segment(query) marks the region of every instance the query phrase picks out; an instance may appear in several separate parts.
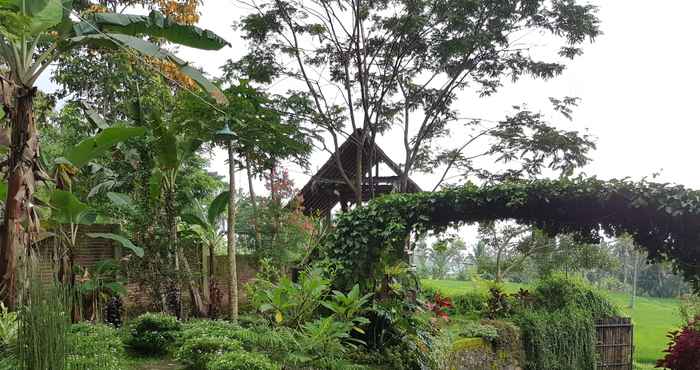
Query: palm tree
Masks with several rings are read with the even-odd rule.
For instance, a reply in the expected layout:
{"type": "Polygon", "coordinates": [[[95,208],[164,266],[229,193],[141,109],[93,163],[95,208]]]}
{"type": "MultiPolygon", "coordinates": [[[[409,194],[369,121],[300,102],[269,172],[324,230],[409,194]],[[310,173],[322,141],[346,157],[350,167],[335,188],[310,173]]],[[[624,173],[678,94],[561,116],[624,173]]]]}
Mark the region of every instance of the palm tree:
{"type": "Polygon", "coordinates": [[[1,0],[0,5],[0,67],[0,101],[10,120],[10,150],[5,164],[8,174],[7,195],[0,247],[0,299],[13,307],[15,300],[16,269],[18,252],[24,251],[31,243],[38,230],[38,214],[33,208],[34,189],[37,181],[50,179],[39,163],[39,138],[33,115],[33,99],[36,93],[35,83],[48,66],[61,55],[73,49],[82,47],[122,49],[132,51],[135,55],[144,56],[174,65],[222,104],[225,100],[223,93],[199,72],[177,57],[154,44],[142,39],[143,36],[158,37],[170,42],[201,49],[218,50],[229,43],[210,31],[187,25],[179,24],[155,11],[146,16],[106,13],[78,14],[83,3],[71,0],[1,0]]]}

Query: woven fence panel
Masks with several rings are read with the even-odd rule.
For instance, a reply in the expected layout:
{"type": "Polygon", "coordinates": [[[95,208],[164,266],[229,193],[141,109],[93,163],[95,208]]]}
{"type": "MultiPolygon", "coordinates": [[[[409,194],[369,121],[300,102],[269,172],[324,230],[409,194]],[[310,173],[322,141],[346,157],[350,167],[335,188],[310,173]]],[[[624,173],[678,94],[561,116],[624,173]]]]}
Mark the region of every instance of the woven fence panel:
{"type": "Polygon", "coordinates": [[[633,339],[633,326],[630,318],[615,317],[596,321],[597,342],[596,347],[598,357],[597,370],[633,370],[633,354],[634,350],[633,339]]]}

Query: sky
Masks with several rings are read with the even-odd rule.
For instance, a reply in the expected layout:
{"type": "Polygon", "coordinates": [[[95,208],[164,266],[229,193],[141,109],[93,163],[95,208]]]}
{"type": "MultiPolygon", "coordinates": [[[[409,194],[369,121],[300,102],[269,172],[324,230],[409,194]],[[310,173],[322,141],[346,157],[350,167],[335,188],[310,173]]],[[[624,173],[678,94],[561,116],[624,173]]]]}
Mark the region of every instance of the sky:
{"type": "MultiPolygon", "coordinates": [[[[697,91],[700,86],[700,70],[698,60],[696,15],[700,13],[700,2],[688,0],[597,0],[590,2],[598,6],[604,34],[585,47],[585,54],[569,63],[567,70],[556,79],[547,81],[523,79],[515,84],[508,84],[491,98],[476,99],[471,91],[461,93],[457,105],[464,116],[479,117],[495,120],[502,119],[512,105],[526,103],[531,110],[546,109],[549,105],[547,97],[577,96],[582,99],[572,122],[563,121],[560,128],[586,130],[597,138],[597,149],[591,154],[592,162],[581,170],[587,175],[606,179],[627,177],[638,179],[660,172],[657,181],[677,183],[700,189],[700,173],[695,163],[700,152],[697,91]]],[[[232,0],[204,0],[199,27],[210,29],[231,42],[232,46],[218,51],[207,51],[179,48],[178,55],[200,67],[213,76],[220,75],[220,67],[229,59],[238,59],[247,47],[230,25],[246,12],[232,0]]],[[[393,145],[390,137],[379,143],[398,163],[403,157],[402,147],[393,145]]],[[[223,175],[227,173],[224,152],[217,152],[212,160],[211,169],[223,175]]],[[[431,188],[435,181],[434,175],[417,175],[413,177],[423,188],[431,188]]],[[[315,153],[311,160],[311,172],[321,166],[328,158],[328,153],[315,153]]],[[[293,168],[291,174],[299,187],[310,177],[293,168]]],[[[51,83],[46,75],[39,83],[40,88],[51,91],[51,83]]]]}
{"type": "MultiPolygon", "coordinates": [[[[697,91],[700,86],[700,70],[698,60],[696,15],[700,12],[700,2],[687,0],[668,0],[663,2],[647,0],[599,0],[590,2],[598,6],[604,34],[585,47],[585,54],[571,62],[565,72],[558,78],[548,81],[525,79],[505,87],[493,97],[476,100],[469,91],[462,94],[458,105],[464,114],[497,120],[502,118],[512,105],[526,103],[532,110],[547,109],[549,97],[577,96],[582,99],[572,122],[562,124],[560,128],[586,130],[597,138],[597,148],[592,154],[592,163],[581,170],[587,175],[606,179],[627,177],[638,179],[660,172],[659,181],[678,183],[700,189],[700,173],[695,165],[700,149],[697,144],[699,135],[697,91]]],[[[199,26],[213,30],[231,42],[233,47],[216,52],[181,49],[179,55],[197,64],[213,75],[220,74],[219,67],[228,59],[240,57],[245,50],[245,44],[230,26],[244,12],[232,0],[205,0],[199,26]]],[[[212,162],[212,169],[222,174],[227,173],[223,153],[217,153],[212,162]]],[[[399,162],[402,157],[402,147],[392,147],[390,139],[380,145],[399,162]]],[[[312,158],[312,170],[318,168],[328,157],[328,153],[316,153],[312,158]]],[[[433,183],[435,179],[428,176],[416,176],[416,181],[425,187],[433,183]]],[[[300,187],[309,177],[295,171],[292,175],[300,187]]]]}

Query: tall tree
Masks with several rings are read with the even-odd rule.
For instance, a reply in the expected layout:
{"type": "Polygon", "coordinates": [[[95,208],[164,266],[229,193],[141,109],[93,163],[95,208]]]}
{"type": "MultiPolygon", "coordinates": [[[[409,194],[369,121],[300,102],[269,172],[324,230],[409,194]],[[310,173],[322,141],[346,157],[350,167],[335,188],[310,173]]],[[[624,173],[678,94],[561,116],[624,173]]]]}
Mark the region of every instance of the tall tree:
{"type": "Polygon", "coordinates": [[[225,111],[213,111],[204,106],[194,97],[186,98],[180,107],[179,118],[184,124],[181,129],[205,140],[216,140],[217,132],[226,147],[228,158],[229,191],[223,194],[228,198],[228,215],[227,229],[230,279],[229,284],[230,316],[235,321],[238,317],[238,298],[236,260],[236,242],[235,230],[237,213],[236,188],[236,171],[243,168],[260,173],[273,166],[275,162],[284,159],[291,159],[304,164],[310,148],[305,136],[300,129],[298,118],[283,116],[277,107],[280,102],[271,98],[266,94],[250,86],[247,81],[242,80],[233,84],[224,91],[229,103],[225,111]],[[228,129],[218,130],[226,122],[228,129]]]}
{"type": "Polygon", "coordinates": [[[439,240],[433,244],[429,253],[428,257],[431,267],[433,279],[444,279],[452,271],[456,271],[464,261],[464,256],[461,254],[466,250],[466,246],[463,240],[459,238],[452,238],[445,240],[439,240]]]}
{"type": "MultiPolygon", "coordinates": [[[[587,161],[586,153],[594,143],[577,132],[560,130],[547,123],[541,115],[524,109],[491,127],[481,120],[464,119],[468,114],[454,109],[458,92],[470,87],[480,96],[495,94],[505,79],[516,81],[525,75],[546,79],[555,77],[564,70],[566,60],[582,54],[581,44],[600,35],[596,8],[573,0],[483,1],[446,0],[430,1],[398,0],[320,0],[312,3],[296,0],[268,0],[251,2],[239,0],[252,10],[238,25],[249,42],[250,53],[229,65],[248,78],[264,83],[291,79],[297,112],[314,122],[333,143],[323,147],[330,153],[336,152],[344,137],[361,130],[355,144],[361,147],[399,125],[405,152],[401,185],[405,189],[410,172],[434,167],[433,162],[450,169],[462,169],[462,174],[473,175],[475,157],[487,157],[495,161],[519,162],[519,173],[537,174],[546,166],[566,172],[587,161]],[[536,59],[531,52],[535,44],[528,34],[550,34],[552,42],[562,44],[558,54],[547,60],[536,59]],[[439,150],[434,146],[454,128],[464,124],[474,132],[459,138],[450,137],[451,146],[439,150]],[[469,154],[465,151],[484,137],[491,138],[483,153],[469,154]]],[[[373,156],[359,149],[353,168],[346,168],[339,158],[335,158],[341,176],[355,195],[358,204],[362,202],[362,182],[372,164],[373,156]]],[[[568,114],[575,98],[553,99],[556,108],[568,114]]],[[[478,168],[481,175],[488,171],[478,168]]]]}
{"type": "Polygon", "coordinates": [[[9,0],[0,3],[0,60],[6,68],[0,77],[1,102],[10,119],[11,137],[10,153],[7,162],[8,188],[4,222],[0,247],[0,299],[13,305],[15,297],[15,276],[17,253],[22,253],[30,245],[38,230],[38,216],[32,205],[37,180],[48,180],[39,162],[39,140],[33,114],[33,102],[36,92],[35,83],[48,66],[68,50],[82,47],[105,48],[122,48],[171,64],[174,68],[178,68],[203,88],[223,100],[219,90],[199,72],[172,54],[141,38],[146,35],[193,47],[207,49],[220,49],[228,43],[213,33],[196,27],[177,23],[155,11],[146,17],[113,13],[83,12],[85,3],[68,0],[9,0]]]}
{"type": "Polygon", "coordinates": [[[527,238],[531,230],[527,227],[517,225],[505,224],[498,224],[493,222],[479,224],[479,238],[489,250],[494,262],[494,273],[496,282],[500,282],[513,270],[521,267],[527,258],[534,253],[541,247],[536,244],[527,242],[527,238]]]}

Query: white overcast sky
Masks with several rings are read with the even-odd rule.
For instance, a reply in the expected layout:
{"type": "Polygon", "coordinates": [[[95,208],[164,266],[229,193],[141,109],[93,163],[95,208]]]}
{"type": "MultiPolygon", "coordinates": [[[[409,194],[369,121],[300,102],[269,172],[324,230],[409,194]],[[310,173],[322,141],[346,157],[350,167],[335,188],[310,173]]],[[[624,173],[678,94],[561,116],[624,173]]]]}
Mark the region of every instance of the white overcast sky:
{"type": "MultiPolygon", "coordinates": [[[[477,100],[465,92],[463,114],[500,120],[513,104],[527,103],[531,109],[548,107],[547,97],[578,96],[583,100],[576,110],[573,122],[562,127],[582,130],[586,128],[597,138],[598,149],[592,154],[593,162],[582,170],[587,174],[605,179],[628,177],[637,179],[662,170],[659,180],[678,183],[700,189],[700,167],[695,163],[700,153],[700,124],[698,116],[700,80],[697,17],[700,12],[700,2],[689,0],[598,0],[591,3],[598,5],[604,33],[596,42],[585,47],[585,54],[572,62],[562,76],[552,81],[522,80],[514,85],[507,86],[492,98],[477,100]]],[[[245,51],[245,45],[230,25],[242,13],[231,0],[205,0],[200,26],[211,29],[228,39],[234,46],[217,52],[181,50],[182,56],[200,65],[211,74],[219,73],[218,67],[227,59],[239,57],[245,51]]],[[[400,147],[392,147],[391,140],[379,143],[400,162],[403,154],[400,147]]],[[[222,155],[217,155],[211,167],[221,174],[226,173],[222,155]]],[[[313,156],[312,171],[327,159],[327,153],[313,156]]],[[[428,186],[434,183],[433,179],[418,177],[417,181],[428,186]]],[[[308,177],[294,173],[300,187],[308,177]]]]}
{"type": "MultiPolygon", "coordinates": [[[[677,183],[700,189],[700,174],[696,161],[700,152],[698,115],[700,79],[697,16],[700,12],[700,1],[686,0],[598,0],[591,3],[598,5],[604,33],[595,43],[586,46],[584,55],[571,62],[562,76],[552,81],[521,80],[514,85],[507,85],[496,96],[486,99],[476,99],[467,91],[458,104],[464,116],[477,116],[496,120],[502,118],[512,105],[526,103],[533,110],[549,107],[547,97],[577,96],[583,100],[575,112],[574,121],[563,126],[568,129],[587,130],[597,138],[598,149],[592,154],[593,162],[582,170],[586,173],[604,179],[628,177],[637,179],[662,170],[659,180],[677,183]]],[[[231,42],[233,47],[213,52],[180,48],[179,55],[203,68],[211,75],[218,75],[220,66],[228,59],[236,59],[245,52],[245,45],[230,25],[244,13],[233,0],[204,0],[200,27],[211,29],[231,42]]],[[[402,147],[392,146],[391,139],[378,142],[399,163],[402,158],[402,147]]],[[[212,162],[212,169],[224,175],[226,170],[223,153],[217,153],[212,162]]],[[[313,156],[311,170],[317,169],[327,158],[328,154],[318,153],[313,156]]],[[[435,183],[433,178],[418,175],[416,180],[426,188],[435,183]]],[[[301,187],[308,177],[293,171],[297,185],[301,187]]],[[[46,78],[39,83],[41,87],[50,88],[46,78]]]]}

